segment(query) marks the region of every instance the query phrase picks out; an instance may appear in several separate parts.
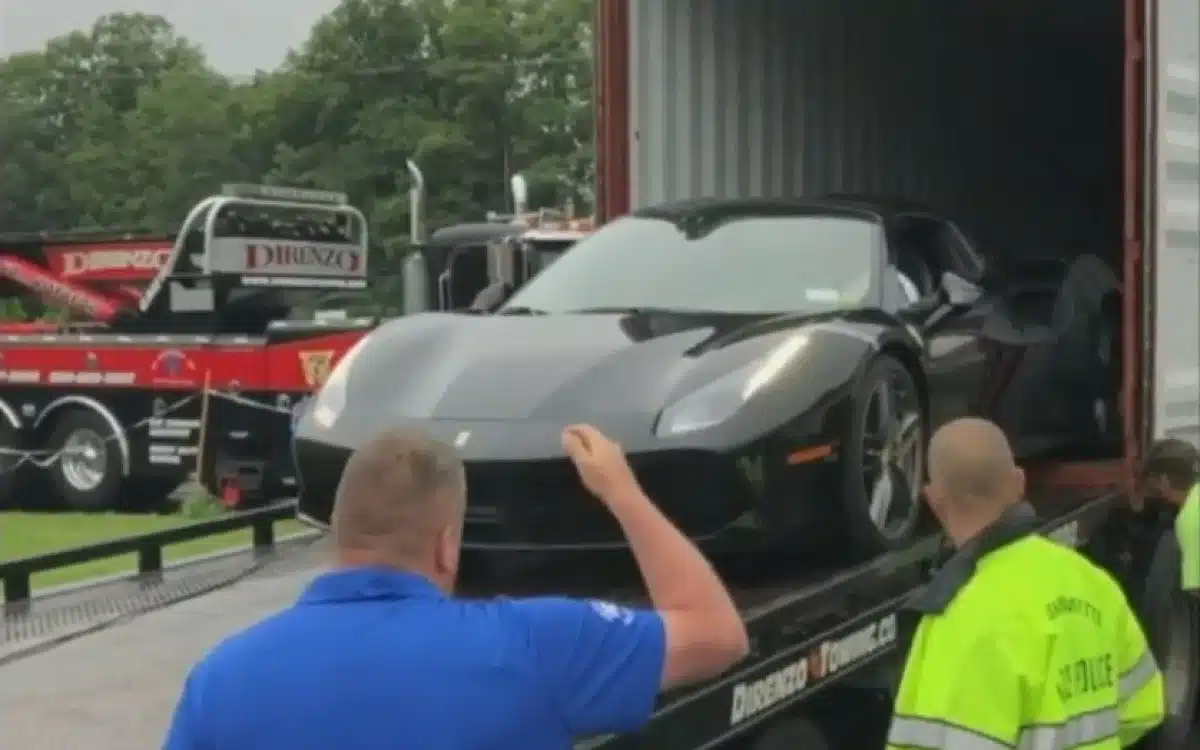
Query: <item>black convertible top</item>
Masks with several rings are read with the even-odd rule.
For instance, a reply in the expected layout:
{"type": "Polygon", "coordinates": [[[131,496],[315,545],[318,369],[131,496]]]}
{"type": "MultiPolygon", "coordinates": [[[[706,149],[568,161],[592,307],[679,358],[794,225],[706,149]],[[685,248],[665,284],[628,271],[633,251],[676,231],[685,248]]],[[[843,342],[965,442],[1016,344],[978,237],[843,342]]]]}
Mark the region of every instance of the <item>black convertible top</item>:
{"type": "Polygon", "coordinates": [[[774,214],[825,215],[851,216],[885,220],[898,213],[937,214],[930,207],[901,197],[862,195],[845,193],[806,198],[698,198],[662,203],[636,210],[631,214],[636,217],[655,218],[676,222],[774,214]]]}

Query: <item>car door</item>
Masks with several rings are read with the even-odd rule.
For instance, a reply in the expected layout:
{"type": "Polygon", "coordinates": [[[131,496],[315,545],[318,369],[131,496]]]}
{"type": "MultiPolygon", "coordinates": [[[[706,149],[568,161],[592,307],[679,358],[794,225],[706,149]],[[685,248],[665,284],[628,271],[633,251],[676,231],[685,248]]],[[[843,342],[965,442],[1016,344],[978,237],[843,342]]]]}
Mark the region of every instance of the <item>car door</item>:
{"type": "Polygon", "coordinates": [[[904,273],[917,285],[922,296],[912,307],[913,316],[904,315],[923,333],[926,375],[930,394],[930,422],[933,429],[949,420],[975,412],[988,375],[989,353],[981,333],[986,316],[986,299],[973,294],[981,269],[970,265],[971,257],[954,245],[963,235],[949,222],[932,215],[912,213],[896,217],[892,258],[898,273],[904,273]],[[914,270],[921,272],[921,279],[911,279],[914,270]]]}

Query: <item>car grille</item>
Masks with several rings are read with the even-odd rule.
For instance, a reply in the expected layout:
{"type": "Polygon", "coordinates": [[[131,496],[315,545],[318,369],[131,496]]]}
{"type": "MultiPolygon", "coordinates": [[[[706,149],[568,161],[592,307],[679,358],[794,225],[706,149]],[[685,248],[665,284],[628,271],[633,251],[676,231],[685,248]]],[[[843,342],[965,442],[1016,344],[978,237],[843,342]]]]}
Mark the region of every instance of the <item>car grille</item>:
{"type": "MultiPolygon", "coordinates": [[[[467,465],[468,507],[465,541],[467,546],[587,547],[624,545],[624,537],[614,519],[600,501],[590,496],[570,463],[562,460],[546,462],[487,462],[467,465]]],[[[708,453],[690,452],[638,457],[633,460],[636,475],[652,501],[690,537],[703,537],[721,530],[751,505],[750,492],[728,457],[708,453]]]]}

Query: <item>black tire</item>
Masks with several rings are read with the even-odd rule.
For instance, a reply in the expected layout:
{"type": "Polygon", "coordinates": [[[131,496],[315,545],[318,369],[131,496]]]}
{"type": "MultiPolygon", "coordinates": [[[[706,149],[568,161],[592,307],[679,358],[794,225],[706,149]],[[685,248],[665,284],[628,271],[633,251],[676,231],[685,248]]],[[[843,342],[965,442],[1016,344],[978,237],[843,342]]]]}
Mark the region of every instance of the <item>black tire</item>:
{"type": "Polygon", "coordinates": [[[783,720],[762,732],[751,746],[752,750],[832,750],[833,744],[824,731],[816,722],[801,717],[783,720]]]}
{"type": "Polygon", "coordinates": [[[1184,747],[1186,739],[1200,724],[1200,609],[1196,598],[1185,594],[1180,587],[1181,560],[1179,548],[1173,533],[1169,531],[1163,534],[1150,561],[1137,609],[1143,623],[1150,646],[1167,681],[1166,687],[1168,708],[1166,720],[1141,746],[1144,750],[1177,750],[1184,747]]]}
{"type": "Polygon", "coordinates": [[[79,511],[99,511],[116,509],[120,504],[123,476],[120,450],[109,423],[95,411],[80,408],[68,411],[56,419],[46,448],[58,457],[46,470],[53,492],[63,507],[79,511]],[[81,464],[86,464],[85,470],[95,473],[93,477],[85,478],[80,469],[81,464]],[[81,441],[91,452],[81,454],[77,447],[81,441]]]}
{"type": "Polygon", "coordinates": [[[853,414],[843,439],[843,467],[842,508],[849,551],[857,557],[870,557],[883,552],[907,547],[920,531],[924,514],[920,494],[925,471],[925,450],[927,442],[927,421],[914,375],[898,360],[888,355],[880,355],[868,367],[855,389],[853,414]],[[881,474],[879,466],[872,466],[872,461],[883,461],[900,442],[906,445],[915,443],[914,480],[909,480],[889,461],[889,478],[895,489],[890,511],[883,512],[884,521],[881,525],[872,520],[872,493],[870,488],[881,474]],[[882,387],[892,390],[896,415],[915,435],[905,432],[913,442],[898,440],[899,435],[880,436],[876,426],[878,392],[882,387]]]}

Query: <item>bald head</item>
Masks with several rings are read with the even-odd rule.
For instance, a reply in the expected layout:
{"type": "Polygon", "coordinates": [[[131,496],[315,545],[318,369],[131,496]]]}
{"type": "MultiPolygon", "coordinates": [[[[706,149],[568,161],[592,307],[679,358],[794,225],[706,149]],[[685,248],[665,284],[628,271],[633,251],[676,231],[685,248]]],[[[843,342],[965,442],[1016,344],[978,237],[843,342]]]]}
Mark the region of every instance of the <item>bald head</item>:
{"type": "Polygon", "coordinates": [[[987,420],[975,418],[963,418],[946,424],[934,434],[929,447],[929,469],[931,483],[947,504],[965,506],[985,506],[1018,502],[1023,491],[1023,480],[1006,437],[997,425],[987,420]]]}
{"type": "Polygon", "coordinates": [[[368,551],[402,559],[420,558],[437,544],[439,534],[448,527],[461,526],[465,508],[465,484],[463,464],[451,447],[418,432],[390,429],[358,449],[349,459],[337,490],[331,521],[334,539],[340,550],[368,551]]]}

